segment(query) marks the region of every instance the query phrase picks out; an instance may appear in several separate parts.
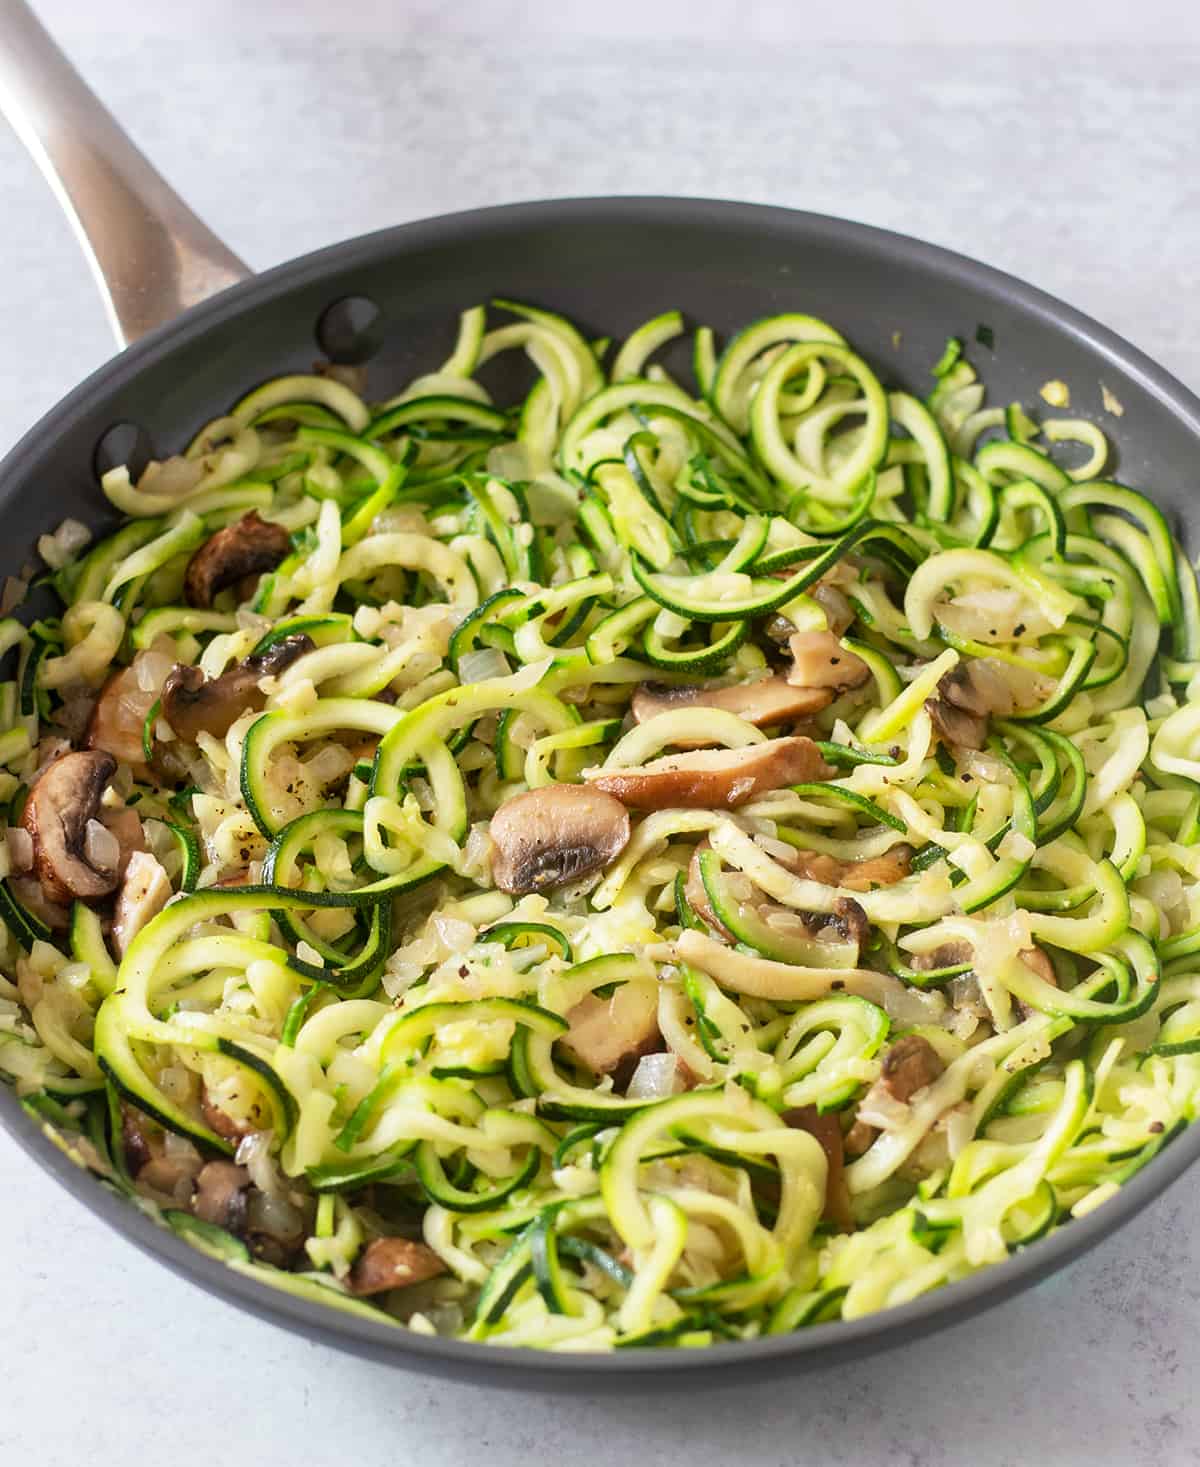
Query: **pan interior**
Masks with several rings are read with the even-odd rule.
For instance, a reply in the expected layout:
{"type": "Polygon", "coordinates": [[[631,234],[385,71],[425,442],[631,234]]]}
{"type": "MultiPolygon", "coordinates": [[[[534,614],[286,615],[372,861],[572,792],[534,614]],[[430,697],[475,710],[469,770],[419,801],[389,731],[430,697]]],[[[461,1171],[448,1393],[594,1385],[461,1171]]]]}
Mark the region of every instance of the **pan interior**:
{"type": "MultiPolygon", "coordinates": [[[[162,457],[258,381],[288,371],[306,371],[331,348],[344,360],[368,361],[371,396],[380,398],[448,354],[458,311],[500,295],[559,310],[595,334],[622,334],[650,316],[677,307],[692,324],[707,322],[722,336],[758,317],[795,309],[831,319],[888,383],[925,395],[929,369],[950,334],[966,340],[993,402],[1032,401],[1050,377],[1069,383],[1074,411],[1103,423],[1120,452],[1115,472],[1149,491],[1187,537],[1195,522],[1190,483],[1200,444],[1200,403],[1111,334],[1015,281],[927,246],[855,225],[765,208],[672,200],[586,200],[494,210],[413,225],[307,257],[204,305],[103,368],[22,440],[0,473],[0,502],[6,530],[0,573],[18,574],[38,537],[70,515],[97,527],[111,518],[98,487],[95,466],[114,450],[108,433],[119,424],[143,452],[162,457]],[[1124,407],[1120,422],[1104,417],[1106,391],[1124,407]]],[[[1113,1226],[1178,1173],[1200,1148],[1189,1135],[1139,1178],[1118,1207],[996,1272],[1006,1277],[961,1287],[959,1308],[936,1299],[847,1333],[843,1346],[862,1349],[964,1312],[1040,1273],[1113,1226]]],[[[335,1327],[290,1303],[274,1307],[168,1238],[160,1246],[130,1210],[129,1225],[140,1241],[212,1286],[305,1329],[335,1327]]],[[[462,1346],[423,1342],[410,1356],[435,1368],[503,1370],[507,1363],[462,1346]]],[[[400,1353],[353,1322],[336,1325],[343,1343],[393,1358],[400,1353]]],[[[760,1355],[810,1357],[824,1330],[767,1345],[760,1355]]],[[[4,1092],[0,1114],[47,1161],[51,1153],[4,1092]]],[[[526,382],[517,368],[489,383],[503,401],[518,396],[526,382]]],[[[86,1200],[98,1189],[55,1156],[53,1167],[86,1200]]],[[[683,350],[666,365],[687,379],[683,350]]],[[[110,1203],[105,1209],[115,1222],[124,1210],[110,1203]]],[[[633,1370],[617,1362],[605,1374],[633,1370]]]]}

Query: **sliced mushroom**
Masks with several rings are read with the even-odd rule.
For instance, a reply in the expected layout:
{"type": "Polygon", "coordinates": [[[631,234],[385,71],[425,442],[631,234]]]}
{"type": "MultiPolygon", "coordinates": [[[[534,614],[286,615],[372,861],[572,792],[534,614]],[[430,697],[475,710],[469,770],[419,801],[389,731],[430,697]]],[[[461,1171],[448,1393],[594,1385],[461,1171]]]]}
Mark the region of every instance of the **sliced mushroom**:
{"type": "Polygon", "coordinates": [[[150,1161],[154,1152],[151,1129],[153,1124],[147,1115],[126,1101],[121,1101],[121,1140],[126,1169],[135,1177],[140,1169],[150,1161]]]}
{"type": "Polygon", "coordinates": [[[446,1266],[438,1254],[422,1243],[398,1237],[378,1237],[367,1244],[355,1261],[347,1280],[350,1290],[360,1296],[372,1295],[423,1282],[446,1272],[446,1266]]]}
{"type": "Polygon", "coordinates": [[[844,1146],[842,1129],[836,1113],[820,1114],[814,1104],[785,1110],[780,1118],[788,1127],[806,1131],[819,1143],[826,1157],[827,1169],[823,1218],[841,1232],[852,1231],[854,1224],[850,1209],[850,1199],[844,1173],[844,1146]]]}
{"type": "Polygon", "coordinates": [[[1055,988],[1059,987],[1057,976],[1050,958],[1041,948],[1035,946],[1020,951],[1019,956],[1025,965],[1044,981],[1055,988]]]}
{"type": "Polygon", "coordinates": [[[181,1138],[167,1135],[148,1115],[126,1101],[121,1104],[121,1139],[126,1169],[141,1191],[177,1205],[188,1205],[204,1161],[198,1150],[181,1138]]]}
{"type": "Polygon", "coordinates": [[[856,614],[844,592],[824,579],[813,587],[811,594],[825,612],[828,629],[834,636],[839,637],[855,622],[856,614]]]}
{"type": "Polygon", "coordinates": [[[562,885],[603,868],[618,856],[630,838],[630,822],[626,810],[615,798],[594,788],[575,785],[552,785],[519,794],[502,805],[491,820],[490,833],[494,848],[492,875],[496,886],[511,894],[524,894],[562,885]]]}
{"type": "Polygon", "coordinates": [[[133,855],[137,852],[146,850],[145,835],[141,820],[134,809],[127,806],[100,809],[99,821],[117,840],[120,853],[117,868],[118,876],[123,878],[133,855]]]}
{"type": "Polygon", "coordinates": [[[218,593],[246,577],[274,569],[290,552],[290,538],[282,526],[263,521],[254,509],[235,523],[216,532],[191,557],[184,577],[184,596],[190,606],[209,608],[218,593]]]}
{"type": "Polygon", "coordinates": [[[841,860],[823,853],[797,850],[787,857],[781,857],[779,862],[799,877],[831,886],[863,892],[894,884],[910,875],[914,849],[901,842],[879,856],[858,860],[841,860]]]}
{"type": "Polygon", "coordinates": [[[762,742],[738,749],[717,749],[673,755],[658,759],[638,768],[588,770],[584,776],[591,788],[604,791],[632,809],[651,810],[670,808],[733,808],[766,791],[789,785],[830,778],[833,772],[824,762],[815,743],[806,737],[794,736],[762,742]]]}
{"type": "Polygon", "coordinates": [[[296,1203],[299,1194],[268,1193],[255,1186],[248,1191],[245,1239],[252,1253],[261,1260],[281,1268],[288,1268],[297,1257],[302,1247],[307,1228],[306,1214],[296,1203]]]}
{"type": "Polygon", "coordinates": [[[910,967],[917,971],[931,971],[960,966],[971,961],[974,951],[968,942],[959,940],[942,944],[930,952],[913,956],[910,961],[910,967]]]}
{"type": "Polygon", "coordinates": [[[969,659],[959,663],[938,682],[937,697],[927,700],[925,705],[940,736],[949,744],[976,749],[983,748],[987,738],[989,714],[1007,715],[1013,711],[1013,698],[1009,686],[996,670],[981,659],[969,659]]]}
{"type": "Polygon", "coordinates": [[[163,1150],[139,1170],[135,1178],[138,1190],[152,1195],[156,1200],[163,1198],[177,1206],[184,1206],[189,1203],[194,1189],[196,1176],[204,1163],[198,1152],[182,1153],[163,1150]]]}
{"type": "Polygon", "coordinates": [[[222,738],[237,718],[248,711],[259,711],[265,707],[266,697],[258,685],[261,678],[279,673],[301,656],[313,650],[315,645],[308,635],[298,634],[281,639],[259,654],[247,657],[214,679],[206,679],[201,669],[192,665],[177,665],[164,682],[161,696],[163,716],[179,738],[194,743],[201,732],[222,738]]]}
{"type": "Polygon", "coordinates": [[[870,678],[870,668],[863,659],[842,647],[838,637],[829,631],[801,631],[793,634],[787,641],[793,664],[787,674],[787,681],[795,686],[816,690],[825,690],[830,693],[860,687],[870,678]]]}
{"type": "MultiPolygon", "coordinates": [[[[859,1103],[859,1110],[869,1109],[877,1096],[885,1106],[888,1101],[905,1106],[916,1093],[930,1085],[942,1074],[945,1067],[940,1057],[929,1041],[919,1035],[911,1033],[902,1036],[893,1043],[885,1053],[879,1078],[859,1103]]],[[[878,1127],[858,1118],[845,1137],[846,1151],[856,1156],[867,1150],[878,1134],[878,1127]]]]}
{"type": "Polygon", "coordinates": [[[172,894],[170,882],[164,869],[153,855],[143,850],[131,854],[116,902],[112,926],[112,937],[118,956],[123,957],[137,934],[166,904],[172,894]]]}
{"type": "Polygon", "coordinates": [[[917,1034],[911,1033],[902,1036],[890,1045],[884,1056],[880,1080],[895,1100],[906,1103],[920,1090],[931,1084],[942,1074],[945,1067],[940,1057],[928,1040],[917,1034]]]}
{"type": "MultiPolygon", "coordinates": [[[[1019,956],[1023,963],[1038,977],[1056,989],[1060,986],[1052,963],[1048,955],[1039,947],[1035,946],[1020,950],[1019,956]]],[[[1028,1018],[1037,1010],[1019,999],[1014,999],[1014,1006],[1021,1021],[1028,1018]]]]}
{"type": "Polygon", "coordinates": [[[75,898],[94,903],[111,894],[119,882],[117,860],[109,870],[90,865],[87,854],[88,826],[99,810],[101,796],[116,769],[116,760],[107,751],[77,751],[61,756],[48,766],[31,790],[22,817],[22,824],[34,841],[34,871],[48,900],[65,905],[75,898]]]}
{"type": "Polygon", "coordinates": [[[658,996],[654,982],[633,980],[622,984],[607,999],[589,994],[566,1015],[569,1029],[560,1042],[569,1055],[595,1075],[613,1075],[618,1089],[628,1082],[639,1058],[658,1049],[661,1038],[658,1023],[658,996]]]}
{"type": "Polygon", "coordinates": [[[935,732],[949,745],[978,750],[982,749],[986,742],[988,730],[987,719],[969,713],[942,698],[928,698],[924,705],[931,718],[935,732]]]}
{"type": "Polygon", "coordinates": [[[712,909],[701,873],[700,862],[701,855],[710,848],[710,843],[706,837],[699,842],[693,851],[689,864],[685,887],[685,896],[693,911],[698,915],[715,931],[728,940],[733,941],[733,935],[720,921],[712,909]]]}
{"type": "Polygon", "coordinates": [[[967,712],[985,718],[990,714],[1007,714],[1012,712],[1014,706],[1011,690],[1002,676],[985,660],[976,658],[960,662],[940,680],[938,687],[939,696],[967,712]]]}
{"type": "MultiPolygon", "coordinates": [[[[220,1107],[205,1088],[202,1093],[201,1102],[201,1111],[206,1124],[217,1134],[227,1140],[238,1141],[249,1135],[253,1134],[258,1127],[251,1123],[232,1116],[220,1107]]],[[[228,883],[216,883],[223,886],[228,883]]]]}
{"type": "Polygon", "coordinates": [[[251,1184],[249,1173],[246,1168],[227,1161],[214,1161],[206,1164],[196,1177],[196,1188],[190,1204],[193,1214],[202,1220],[240,1235],[246,1230],[248,1211],[248,1196],[251,1184]]]}
{"type": "MultiPolygon", "coordinates": [[[[867,942],[871,925],[861,906],[850,897],[839,897],[831,913],[796,913],[771,901],[758,889],[754,887],[752,896],[745,899],[746,904],[754,908],[759,918],[778,925],[784,922],[803,928],[811,935],[828,942],[830,932],[843,943],[853,943],[860,953],[867,942]]],[[[693,851],[685,884],[685,895],[690,906],[719,935],[732,942],[735,936],[720,922],[710,904],[700,869],[700,855],[710,847],[706,838],[693,851]]]]}
{"type": "Polygon", "coordinates": [[[843,940],[854,943],[860,952],[867,944],[870,933],[870,923],[864,910],[853,898],[840,897],[836,900],[833,913],[812,913],[805,917],[805,924],[814,934],[831,927],[843,940]]]}
{"type": "MultiPolygon", "coordinates": [[[[721,687],[697,685],[675,685],[659,682],[647,682],[640,685],[632,698],[631,711],[636,722],[642,723],[655,716],[683,707],[696,706],[728,711],[758,727],[788,722],[818,712],[832,700],[823,690],[790,685],[783,677],[771,676],[752,683],[721,687]]],[[[676,745],[681,748],[703,747],[711,741],[702,739],[676,745]]]]}

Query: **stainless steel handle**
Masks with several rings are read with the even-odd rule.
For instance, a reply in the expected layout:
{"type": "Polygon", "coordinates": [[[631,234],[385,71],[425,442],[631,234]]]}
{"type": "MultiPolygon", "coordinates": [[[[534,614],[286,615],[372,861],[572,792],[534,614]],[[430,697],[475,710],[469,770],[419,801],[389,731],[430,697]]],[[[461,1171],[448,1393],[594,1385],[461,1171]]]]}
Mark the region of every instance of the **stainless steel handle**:
{"type": "Polygon", "coordinates": [[[101,290],[119,344],[125,346],[200,301],[250,276],[251,272],[187,206],[124,133],[22,0],[0,0],[0,108],[45,175],[75,230],[101,290]]]}

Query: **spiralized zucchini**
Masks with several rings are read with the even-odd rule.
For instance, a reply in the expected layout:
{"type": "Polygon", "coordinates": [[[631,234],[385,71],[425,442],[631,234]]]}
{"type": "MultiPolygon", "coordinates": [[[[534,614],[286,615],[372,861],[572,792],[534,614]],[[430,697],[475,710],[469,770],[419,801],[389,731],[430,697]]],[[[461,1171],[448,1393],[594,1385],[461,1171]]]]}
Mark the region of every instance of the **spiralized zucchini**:
{"type": "Polygon", "coordinates": [[[1102,475],[1110,447],[1095,423],[994,407],[954,341],[923,398],[890,389],[832,326],[798,313],[752,323],[724,346],[702,325],[691,353],[699,395],[653,359],[686,331],[678,311],[600,344],[548,310],[503,301],[465,312],[451,358],[382,402],[367,401],[341,374],[281,377],[247,394],[168,463],[102,481],[120,521],[83,552],[45,537],[58,614],[0,622],[0,648],[15,664],[0,690],[0,787],[10,830],[0,853],[0,1071],[76,1158],[202,1249],[279,1287],[429,1334],[572,1351],[746,1339],[891,1307],[997,1262],[1101,1204],[1195,1117],[1200,1079],[1200,608],[1193,567],[1150,497],[1102,475]],[[487,362],[523,351],[538,375],[523,403],[493,403],[487,362]]]}

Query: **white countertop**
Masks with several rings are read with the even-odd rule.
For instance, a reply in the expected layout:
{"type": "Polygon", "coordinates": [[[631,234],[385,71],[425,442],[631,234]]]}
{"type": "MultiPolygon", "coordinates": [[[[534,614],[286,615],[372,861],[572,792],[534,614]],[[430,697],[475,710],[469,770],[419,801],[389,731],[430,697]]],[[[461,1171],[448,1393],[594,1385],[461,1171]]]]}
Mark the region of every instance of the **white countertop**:
{"type": "MultiPolygon", "coordinates": [[[[615,192],[710,194],[837,212],[940,242],[1026,277],[1116,328],[1196,388],[1200,380],[1200,190],[1195,167],[1200,108],[1200,11],[1173,4],[1023,0],[972,26],[941,0],[866,0],[812,17],[794,0],[723,5],[460,0],[449,19],[442,3],[375,0],[194,0],[186,7],[125,0],[45,0],[40,9],[94,86],[198,211],[247,261],[263,267],[340,237],[427,214],[513,199],[615,192]]],[[[52,1184],[0,1135],[4,1246],[0,1251],[0,1465],[50,1467],[154,1461],[189,1467],[229,1461],[382,1464],[537,1464],[903,1464],[912,1467],[1153,1463],[1163,1467],[1200,1461],[1200,1233],[1200,1176],[1187,1178],[1121,1234],[1031,1293],[910,1349],[789,1382],[700,1397],[558,1400],[434,1382],[339,1355],[241,1315],[141,1256],[52,1184]]],[[[0,129],[0,451],[111,351],[105,321],[67,228],[18,145],[0,129]]]]}

